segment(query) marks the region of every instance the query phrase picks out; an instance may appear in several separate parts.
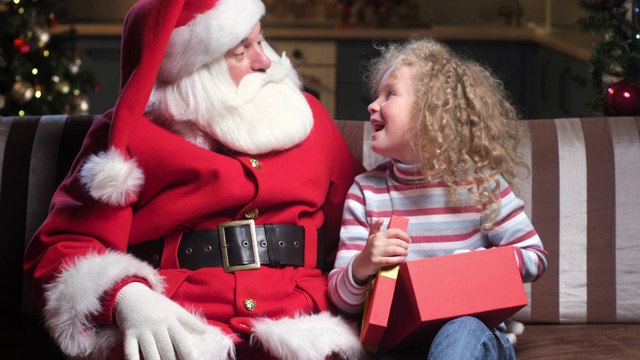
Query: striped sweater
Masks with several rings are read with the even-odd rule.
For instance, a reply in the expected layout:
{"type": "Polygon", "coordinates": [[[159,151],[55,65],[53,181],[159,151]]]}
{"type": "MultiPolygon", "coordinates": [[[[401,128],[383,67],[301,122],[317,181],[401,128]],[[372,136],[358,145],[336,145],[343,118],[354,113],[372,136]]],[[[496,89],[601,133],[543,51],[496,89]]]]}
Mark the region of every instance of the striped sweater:
{"type": "Polygon", "coordinates": [[[453,205],[447,199],[447,186],[442,182],[426,182],[415,166],[388,161],[356,177],[345,202],[340,244],[333,270],[329,273],[329,298],[345,314],[355,314],[363,310],[364,296],[369,284],[357,285],[353,280],[351,269],[354,258],[364,247],[369,234],[369,225],[373,219],[380,218],[385,220],[382,230],[387,226],[391,215],[397,215],[409,218],[408,233],[412,240],[407,261],[493,247],[513,245],[523,282],[536,281],[545,272],[547,254],[538,235],[524,211],[524,202],[513,193],[511,187],[500,177],[501,212],[491,230],[480,229],[483,218],[480,210],[471,204],[465,186],[459,186],[457,192],[461,205],[453,205]]]}

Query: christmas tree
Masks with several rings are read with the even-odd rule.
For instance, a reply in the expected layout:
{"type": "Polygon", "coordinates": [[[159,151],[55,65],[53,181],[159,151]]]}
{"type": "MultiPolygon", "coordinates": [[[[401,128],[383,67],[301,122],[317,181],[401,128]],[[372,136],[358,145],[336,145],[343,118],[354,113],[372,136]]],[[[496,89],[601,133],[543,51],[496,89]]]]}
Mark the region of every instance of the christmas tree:
{"type": "Polygon", "coordinates": [[[582,30],[601,35],[600,40],[593,45],[591,56],[589,60],[591,67],[591,74],[597,90],[589,103],[591,110],[597,115],[611,115],[615,116],[632,115],[640,115],[640,26],[638,21],[640,16],[640,0],[581,0],[580,5],[586,13],[586,17],[579,20],[578,24],[582,30]]]}
{"type": "Polygon", "coordinates": [[[76,48],[76,35],[73,29],[52,36],[52,30],[57,24],[54,0],[0,0],[0,115],[84,114],[89,112],[89,99],[87,94],[91,91],[97,91],[98,87],[92,74],[88,71],[82,68],[82,59],[76,48]]]}

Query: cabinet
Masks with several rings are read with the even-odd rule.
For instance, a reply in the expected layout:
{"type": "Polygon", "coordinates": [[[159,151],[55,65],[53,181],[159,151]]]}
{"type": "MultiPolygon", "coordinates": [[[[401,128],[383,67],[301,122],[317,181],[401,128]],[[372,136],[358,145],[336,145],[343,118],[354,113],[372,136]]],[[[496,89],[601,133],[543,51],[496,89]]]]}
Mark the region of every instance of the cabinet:
{"type": "Polygon", "coordinates": [[[535,65],[531,86],[533,87],[533,95],[535,102],[533,110],[536,118],[555,118],[570,117],[593,116],[588,107],[589,100],[594,93],[595,87],[590,79],[588,63],[554,51],[540,45],[537,49],[535,65]]]}
{"type": "Polygon", "coordinates": [[[292,62],[302,80],[303,84],[305,90],[318,98],[323,104],[331,116],[335,118],[336,110],[336,64],[337,60],[336,51],[336,45],[334,41],[299,41],[276,40],[268,42],[278,54],[285,52],[292,62]]]}
{"type": "Polygon", "coordinates": [[[350,120],[365,120],[369,119],[367,107],[372,100],[371,94],[368,90],[365,78],[367,67],[367,62],[376,57],[380,54],[376,47],[387,44],[387,42],[380,41],[376,42],[368,41],[339,41],[337,44],[337,52],[338,60],[336,72],[337,74],[337,87],[336,91],[338,100],[336,107],[336,118],[350,120]]]}

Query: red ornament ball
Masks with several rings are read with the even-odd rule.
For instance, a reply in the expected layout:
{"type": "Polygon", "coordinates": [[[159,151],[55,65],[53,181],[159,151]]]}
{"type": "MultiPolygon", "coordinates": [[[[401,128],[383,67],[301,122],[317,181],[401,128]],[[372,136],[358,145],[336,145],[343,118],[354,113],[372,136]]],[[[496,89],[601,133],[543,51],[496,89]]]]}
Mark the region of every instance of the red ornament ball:
{"type": "Polygon", "coordinates": [[[30,51],[30,47],[28,43],[22,38],[15,38],[13,42],[14,48],[21,53],[24,54],[28,53],[30,51]]]}
{"type": "Polygon", "coordinates": [[[614,116],[629,116],[640,115],[640,84],[629,80],[623,80],[614,84],[607,89],[605,96],[605,104],[608,114],[614,116]]]}

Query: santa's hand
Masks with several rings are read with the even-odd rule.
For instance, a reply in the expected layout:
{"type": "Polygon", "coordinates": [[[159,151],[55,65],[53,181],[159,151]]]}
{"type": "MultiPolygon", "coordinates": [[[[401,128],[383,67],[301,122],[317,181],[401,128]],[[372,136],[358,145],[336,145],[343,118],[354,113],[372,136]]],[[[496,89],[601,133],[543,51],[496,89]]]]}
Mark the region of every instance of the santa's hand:
{"type": "Polygon", "coordinates": [[[134,282],[123,287],[117,294],[114,309],[116,322],[124,335],[124,347],[125,357],[130,360],[139,360],[141,354],[145,360],[157,360],[192,359],[196,356],[192,339],[202,337],[207,331],[207,325],[195,316],[176,303],[164,296],[155,292],[145,285],[141,283],[134,282]]]}

